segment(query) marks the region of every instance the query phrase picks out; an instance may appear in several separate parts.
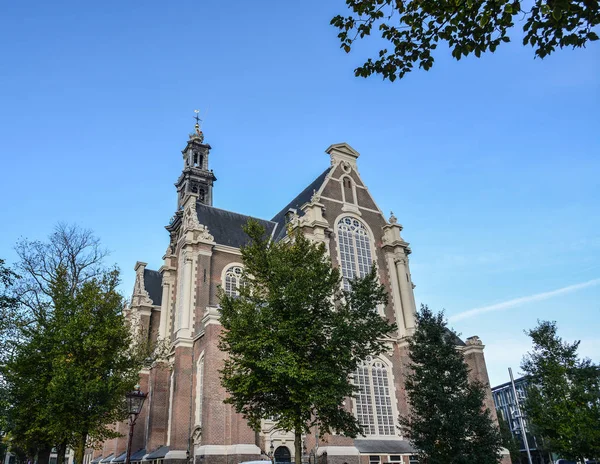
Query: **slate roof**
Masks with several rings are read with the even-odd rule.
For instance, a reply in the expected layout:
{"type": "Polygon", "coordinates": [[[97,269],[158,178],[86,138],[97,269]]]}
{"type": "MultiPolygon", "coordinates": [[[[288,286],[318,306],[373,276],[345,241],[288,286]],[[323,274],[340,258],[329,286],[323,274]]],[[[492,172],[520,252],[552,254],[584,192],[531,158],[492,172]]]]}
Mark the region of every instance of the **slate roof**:
{"type": "Polygon", "coordinates": [[[127,453],[126,451],[120,455],[112,460],[111,462],[114,463],[125,462],[127,453]]]}
{"type": "Polygon", "coordinates": [[[380,440],[358,439],[354,441],[355,448],[356,446],[360,453],[369,454],[415,454],[416,452],[409,442],[404,440],[380,440]]]}
{"type": "Polygon", "coordinates": [[[458,336],[450,330],[449,329],[445,329],[447,330],[447,334],[451,337],[454,344],[458,346],[466,346],[466,343],[458,336]]]}
{"type": "Polygon", "coordinates": [[[274,222],[256,218],[240,214],[205,205],[197,202],[196,207],[199,222],[208,228],[208,230],[218,244],[239,248],[248,243],[248,237],[242,228],[247,222],[251,218],[257,221],[266,229],[266,233],[270,236],[273,232],[276,225],[274,222]]]}
{"type": "Polygon", "coordinates": [[[99,462],[101,463],[106,463],[112,460],[114,453],[113,452],[99,462]]]}
{"type": "Polygon", "coordinates": [[[146,454],[146,450],[144,449],[142,449],[137,451],[130,456],[130,461],[141,461],[145,454],[146,454]]]}
{"type": "Polygon", "coordinates": [[[145,288],[148,293],[150,298],[154,305],[160,306],[162,301],[162,278],[161,274],[157,271],[146,269],[144,269],[144,280],[145,288]]]}
{"type": "Polygon", "coordinates": [[[283,238],[286,232],[285,223],[285,216],[289,209],[292,208],[296,209],[298,214],[301,215],[300,207],[304,204],[310,201],[314,191],[318,191],[322,185],[331,168],[330,166],[289,203],[278,213],[270,220],[277,224],[275,239],[277,241],[283,238]]]}
{"type": "Polygon", "coordinates": [[[96,458],[91,461],[91,464],[95,464],[99,463],[102,459],[104,457],[100,456],[96,458]]]}
{"type": "Polygon", "coordinates": [[[156,450],[146,456],[144,460],[148,460],[161,459],[165,457],[169,450],[169,446],[164,446],[160,447],[156,450]]]}

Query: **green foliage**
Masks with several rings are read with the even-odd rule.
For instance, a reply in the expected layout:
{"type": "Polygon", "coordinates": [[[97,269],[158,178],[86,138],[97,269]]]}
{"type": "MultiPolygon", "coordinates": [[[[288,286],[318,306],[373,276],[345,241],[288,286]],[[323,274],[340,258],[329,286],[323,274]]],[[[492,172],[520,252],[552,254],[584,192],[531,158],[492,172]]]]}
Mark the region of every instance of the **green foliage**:
{"type": "Polygon", "coordinates": [[[101,262],[105,255],[99,247],[99,241],[88,231],[60,224],[47,242],[21,241],[16,248],[20,258],[17,268],[23,277],[16,282],[11,291],[14,304],[8,314],[10,330],[3,331],[7,347],[0,362],[0,373],[6,392],[6,428],[10,432],[11,446],[25,449],[30,455],[53,446],[60,447],[70,446],[76,449],[76,461],[83,462],[83,450],[91,441],[104,439],[116,435],[108,426],[125,417],[123,408],[125,392],[132,389],[138,378],[139,370],[148,356],[150,347],[133,339],[127,323],[122,314],[123,300],[117,289],[119,282],[119,270],[105,268],[101,262]]]}
{"type": "Polygon", "coordinates": [[[348,16],[337,15],[330,22],[340,31],[338,35],[343,49],[349,53],[355,41],[370,35],[374,28],[379,30],[382,38],[389,42],[389,48],[382,49],[375,60],[371,58],[355,70],[355,75],[365,77],[377,73],[392,81],[405,75],[418,63],[418,67],[428,71],[434,63],[432,53],[440,43],[447,43],[455,60],[473,54],[477,57],[488,51],[493,52],[503,43],[510,42],[509,32],[515,25],[515,19],[523,21],[523,44],[533,46],[535,56],[542,58],[565,46],[583,47],[590,41],[598,40],[598,34],[593,30],[600,22],[600,3],[596,0],[535,0],[530,9],[530,4],[522,5],[521,0],[452,0],[446,1],[426,0],[345,0],[352,14],[348,16]]]}
{"type": "Polygon", "coordinates": [[[523,360],[521,367],[531,380],[528,385],[528,394],[525,403],[525,411],[537,434],[541,435],[550,450],[568,459],[579,459],[600,457],[600,366],[593,364],[589,359],[579,360],[577,353],[579,342],[569,343],[563,341],[557,334],[556,322],[541,321],[536,328],[526,332],[533,340],[533,351],[527,354],[523,360]]]}
{"type": "Polygon", "coordinates": [[[387,302],[386,290],[379,284],[375,268],[362,279],[353,280],[350,291],[342,291],[339,271],[333,268],[323,244],[315,245],[299,233],[292,233],[291,241],[271,243],[259,223],[249,222],[245,229],[251,240],[250,244],[242,249],[245,285],[241,286],[239,296],[231,297],[220,291],[222,334],[219,347],[229,355],[222,372],[222,383],[231,396],[227,401],[243,414],[253,428],[258,429],[263,418],[277,417],[277,427],[287,431],[294,430],[296,438],[296,463],[301,459],[300,436],[318,422],[322,433],[339,432],[355,438],[361,431],[360,426],[344,400],[356,392],[349,379],[360,361],[369,355],[377,355],[385,350],[384,338],[396,328],[378,314],[377,306],[387,302]]]}
{"type": "Polygon", "coordinates": [[[502,446],[506,448],[510,452],[511,462],[520,464],[520,448],[518,440],[514,437],[510,430],[510,428],[508,424],[504,418],[501,411],[497,409],[497,415],[502,446]]]}
{"type": "Polygon", "coordinates": [[[406,389],[410,410],[409,415],[399,417],[403,435],[407,436],[414,447],[419,450],[420,461],[429,464],[498,464],[500,457],[500,436],[489,411],[484,405],[485,386],[478,382],[470,382],[468,378],[469,370],[462,353],[457,348],[455,341],[457,337],[456,333],[447,328],[443,313],[435,314],[423,305],[417,315],[417,327],[413,336],[409,340],[409,355],[411,372],[407,376],[406,389]]]}

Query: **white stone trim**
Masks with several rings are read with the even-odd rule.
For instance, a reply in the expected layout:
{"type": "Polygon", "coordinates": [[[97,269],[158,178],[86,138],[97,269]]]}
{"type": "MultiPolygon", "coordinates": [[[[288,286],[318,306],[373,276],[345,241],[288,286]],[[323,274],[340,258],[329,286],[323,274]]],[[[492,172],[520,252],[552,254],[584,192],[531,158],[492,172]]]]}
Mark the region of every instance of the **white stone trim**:
{"type": "Polygon", "coordinates": [[[224,245],[216,244],[218,245],[214,245],[214,250],[237,255],[241,256],[241,250],[238,248],[233,247],[224,245]]]}
{"type": "Polygon", "coordinates": [[[358,450],[355,446],[323,446],[318,448],[317,456],[322,456],[325,452],[329,456],[357,456],[360,454],[358,450]]]}
{"type": "Polygon", "coordinates": [[[173,389],[174,379],[174,370],[172,370],[169,381],[169,410],[168,414],[167,435],[166,446],[170,446],[171,430],[173,411],[174,387],[173,389]]]}
{"type": "Polygon", "coordinates": [[[168,451],[164,458],[165,460],[170,459],[176,459],[180,460],[183,459],[187,460],[187,452],[184,450],[171,450],[173,451],[168,451]]]}
{"type": "MultiPolygon", "coordinates": [[[[385,219],[385,215],[379,210],[376,210],[362,206],[358,205],[359,209],[379,214],[385,219]]],[[[344,202],[339,200],[328,197],[322,196],[321,199],[341,204],[344,204],[344,202]]]]}
{"type": "MultiPolygon", "coordinates": [[[[233,267],[238,267],[242,269],[243,270],[244,269],[244,265],[242,263],[238,262],[233,262],[226,264],[223,268],[221,274],[221,281],[220,286],[225,292],[225,283],[226,275],[227,271],[233,267]]],[[[239,284],[238,287],[236,288],[239,288],[239,284]]]]}
{"type": "Polygon", "coordinates": [[[259,447],[253,444],[237,444],[235,445],[204,445],[195,447],[195,455],[243,455],[251,455],[255,454],[260,455],[261,451],[259,447]]]}
{"type": "Polygon", "coordinates": [[[356,188],[356,183],[352,177],[348,174],[345,174],[340,177],[340,187],[344,206],[342,208],[343,211],[351,211],[357,214],[361,215],[359,208],[357,195],[356,188]],[[344,179],[348,179],[350,182],[350,188],[351,188],[354,201],[350,202],[346,197],[346,195],[344,183],[344,179]]]}
{"type": "Polygon", "coordinates": [[[220,325],[220,312],[218,306],[207,306],[203,317],[202,322],[203,327],[210,325],[220,325]]]}
{"type": "Polygon", "coordinates": [[[202,426],[203,401],[204,379],[204,369],[205,351],[203,350],[200,354],[197,361],[196,370],[196,387],[195,422],[195,426],[202,426]]]}

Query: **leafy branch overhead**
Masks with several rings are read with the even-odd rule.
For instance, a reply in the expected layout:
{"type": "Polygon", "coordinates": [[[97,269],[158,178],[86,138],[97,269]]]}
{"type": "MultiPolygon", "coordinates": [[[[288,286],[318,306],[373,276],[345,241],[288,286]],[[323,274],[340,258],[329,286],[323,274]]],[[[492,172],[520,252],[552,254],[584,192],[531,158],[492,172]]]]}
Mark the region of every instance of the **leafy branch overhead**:
{"type": "Polygon", "coordinates": [[[417,64],[420,69],[429,70],[434,62],[433,52],[440,42],[447,44],[456,60],[471,54],[480,57],[482,53],[495,51],[498,46],[511,41],[509,33],[518,21],[524,31],[523,44],[532,46],[536,57],[543,58],[562,47],[584,47],[590,41],[598,40],[598,34],[593,30],[600,22],[600,2],[596,0],[535,0],[533,4],[525,4],[518,0],[345,0],[351,12],[350,16],[336,15],[330,23],[338,29],[342,48],[348,53],[357,40],[362,39],[376,31],[389,43],[389,47],[381,49],[376,58],[370,58],[354,71],[356,76],[367,77],[373,74],[380,74],[391,81],[401,78],[417,64]]]}

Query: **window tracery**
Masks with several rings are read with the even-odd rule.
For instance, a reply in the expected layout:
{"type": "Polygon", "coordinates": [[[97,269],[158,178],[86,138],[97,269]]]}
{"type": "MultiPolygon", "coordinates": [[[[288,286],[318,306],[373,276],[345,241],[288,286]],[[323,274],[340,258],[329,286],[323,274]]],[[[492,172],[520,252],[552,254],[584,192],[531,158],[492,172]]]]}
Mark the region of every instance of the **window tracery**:
{"type": "Polygon", "coordinates": [[[356,415],[365,435],[395,435],[394,415],[392,406],[391,379],[387,365],[380,360],[369,357],[358,366],[354,374],[353,379],[354,384],[358,386],[359,390],[355,398],[356,410],[356,415]]]}
{"type": "Polygon", "coordinates": [[[242,284],[242,268],[239,266],[231,266],[225,273],[224,286],[224,290],[226,295],[231,296],[235,296],[239,295],[239,288],[242,284]]]}
{"type": "Polygon", "coordinates": [[[350,280],[356,277],[364,277],[370,270],[373,261],[371,253],[371,245],[369,235],[366,227],[362,222],[350,216],[341,219],[338,223],[338,238],[344,289],[350,290],[350,280]]]}

